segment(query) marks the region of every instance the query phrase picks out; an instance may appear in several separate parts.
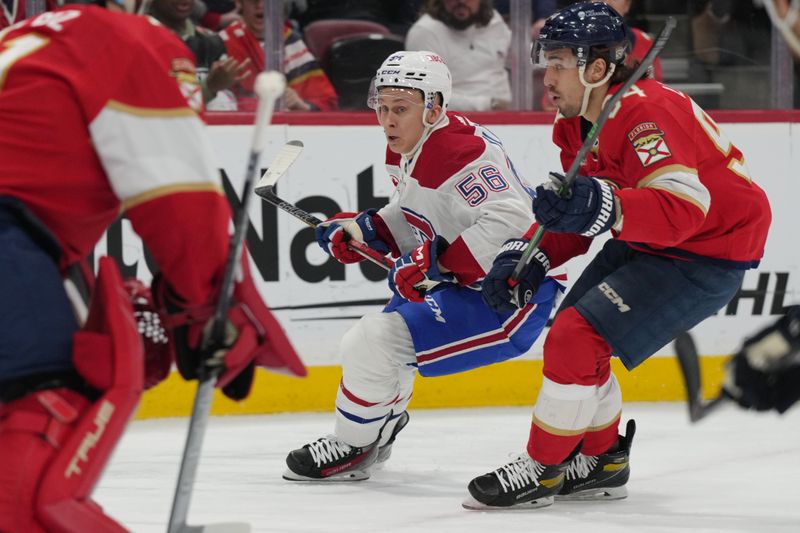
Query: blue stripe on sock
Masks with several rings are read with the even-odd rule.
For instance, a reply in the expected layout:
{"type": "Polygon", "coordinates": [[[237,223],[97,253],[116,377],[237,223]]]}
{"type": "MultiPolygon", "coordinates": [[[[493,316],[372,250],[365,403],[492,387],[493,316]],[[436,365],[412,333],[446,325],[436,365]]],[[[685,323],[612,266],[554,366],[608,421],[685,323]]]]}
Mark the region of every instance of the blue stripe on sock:
{"type": "Polygon", "coordinates": [[[367,424],[385,420],[386,415],[381,416],[376,418],[366,419],[347,412],[337,407],[337,411],[343,416],[349,420],[361,424],[367,424]]]}

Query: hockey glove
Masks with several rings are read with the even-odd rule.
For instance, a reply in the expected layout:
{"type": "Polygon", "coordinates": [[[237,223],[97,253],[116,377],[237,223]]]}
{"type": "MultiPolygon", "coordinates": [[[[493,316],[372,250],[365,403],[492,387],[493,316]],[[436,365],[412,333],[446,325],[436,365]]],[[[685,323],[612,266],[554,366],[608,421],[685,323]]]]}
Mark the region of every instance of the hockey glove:
{"type": "Polygon", "coordinates": [[[761,411],[775,409],[781,414],[800,399],[800,306],[793,306],[777,322],[746,341],[743,347],[727,364],[723,393],[743,407],[761,411]]]}
{"type": "Polygon", "coordinates": [[[616,223],[617,211],[612,187],[599,179],[578,175],[567,193],[561,196],[559,192],[563,184],[564,176],[557,173],[550,173],[551,181],[536,187],[536,197],[533,201],[533,211],[538,222],[550,232],[574,233],[589,237],[593,237],[610,229],[616,223]]]}
{"type": "Polygon", "coordinates": [[[144,285],[140,280],[133,278],[124,280],[124,287],[131,301],[139,333],[142,339],[144,351],[144,390],[150,389],[166,379],[171,369],[174,357],[173,348],[170,343],[170,339],[155,305],[149,288],[144,285]]]}
{"type": "Polygon", "coordinates": [[[513,282],[510,278],[520,260],[529,241],[518,239],[510,239],[504,243],[496,257],[489,272],[482,281],[482,298],[485,304],[497,313],[507,313],[516,311],[520,307],[528,304],[535,294],[550,268],[549,260],[544,252],[540,250],[536,250],[529,263],[523,270],[518,283],[513,282]]]}
{"type": "Polygon", "coordinates": [[[174,342],[176,362],[180,373],[187,380],[198,378],[201,367],[221,367],[216,384],[230,399],[239,400],[248,397],[256,366],[301,377],[306,375],[306,370],[282,329],[262,300],[250,276],[246,254],[241,261],[241,274],[235,284],[231,305],[228,312],[225,338],[220,340],[211,338],[214,308],[210,305],[190,307],[178,297],[158,277],[154,282],[154,293],[157,302],[165,308],[168,314],[165,320],[174,342]]]}
{"type": "Polygon", "coordinates": [[[453,274],[443,273],[439,270],[438,258],[450,244],[443,238],[437,235],[433,240],[425,243],[399,258],[394,264],[388,275],[389,286],[394,293],[407,300],[414,302],[423,302],[425,295],[425,286],[432,282],[457,282],[453,274]]]}
{"type": "Polygon", "coordinates": [[[321,248],[340,262],[345,264],[356,263],[364,260],[363,256],[348,247],[347,242],[352,238],[364,242],[370,247],[384,254],[389,252],[389,246],[379,237],[375,219],[379,218],[375,209],[370,209],[360,213],[344,212],[338,214],[317,226],[315,230],[316,239],[321,248]]]}

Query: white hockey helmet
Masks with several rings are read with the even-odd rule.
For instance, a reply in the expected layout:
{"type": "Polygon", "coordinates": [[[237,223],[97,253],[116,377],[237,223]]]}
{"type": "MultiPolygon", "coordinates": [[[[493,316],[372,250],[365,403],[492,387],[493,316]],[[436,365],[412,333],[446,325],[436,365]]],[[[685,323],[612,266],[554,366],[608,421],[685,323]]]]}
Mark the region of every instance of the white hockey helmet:
{"type": "Polygon", "coordinates": [[[452,81],[450,72],[444,61],[438,54],[428,51],[399,51],[390,55],[382,64],[377,71],[370,94],[368,105],[374,109],[377,98],[377,92],[382,87],[406,87],[422,91],[426,109],[432,109],[436,102],[436,93],[441,94],[443,111],[447,109],[452,93],[452,81]]]}

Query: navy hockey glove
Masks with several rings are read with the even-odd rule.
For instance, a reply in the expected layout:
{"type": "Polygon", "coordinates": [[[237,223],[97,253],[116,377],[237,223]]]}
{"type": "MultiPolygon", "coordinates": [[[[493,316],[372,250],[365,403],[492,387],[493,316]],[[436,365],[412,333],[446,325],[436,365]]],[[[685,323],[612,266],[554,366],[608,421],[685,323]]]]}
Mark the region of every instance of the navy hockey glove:
{"type": "Polygon", "coordinates": [[[360,213],[344,212],[338,214],[317,226],[315,230],[315,237],[320,247],[327,253],[342,263],[346,264],[364,261],[364,257],[347,246],[347,242],[352,238],[365,243],[370,247],[384,254],[389,252],[389,246],[379,238],[374,219],[377,215],[377,211],[373,208],[360,213]]]}
{"type": "Polygon", "coordinates": [[[420,302],[424,301],[426,285],[430,285],[429,281],[442,282],[456,282],[455,277],[451,274],[442,273],[439,269],[438,260],[439,256],[445,251],[449,244],[444,238],[437,236],[433,240],[425,243],[399,258],[394,264],[388,276],[388,282],[392,291],[404,299],[414,302],[420,302]]]}
{"type": "Polygon", "coordinates": [[[550,268],[549,260],[544,252],[537,250],[532,257],[530,262],[523,270],[519,282],[515,284],[510,278],[520,260],[529,241],[520,239],[510,239],[504,243],[494,260],[492,267],[482,282],[482,298],[486,305],[498,313],[515,312],[518,308],[517,302],[521,306],[526,305],[533,297],[550,268]]]}
{"type": "Polygon", "coordinates": [[[574,233],[589,237],[593,237],[610,229],[616,221],[617,213],[612,187],[600,179],[578,175],[572,185],[571,189],[563,196],[558,194],[563,184],[564,176],[557,173],[550,173],[551,181],[536,188],[536,197],[533,201],[533,211],[538,222],[547,230],[553,232],[574,233]]]}

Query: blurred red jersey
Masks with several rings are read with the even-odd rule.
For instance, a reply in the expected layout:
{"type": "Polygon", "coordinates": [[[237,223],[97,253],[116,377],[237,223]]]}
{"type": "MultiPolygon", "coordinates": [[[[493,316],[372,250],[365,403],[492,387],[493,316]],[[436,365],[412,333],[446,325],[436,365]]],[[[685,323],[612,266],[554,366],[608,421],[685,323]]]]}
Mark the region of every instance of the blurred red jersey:
{"type": "Polygon", "coordinates": [[[106,228],[124,210],[176,292],[193,303],[207,302],[211,298],[216,277],[221,273],[227,255],[229,207],[221,191],[219,173],[211,162],[202,123],[197,114],[203,107],[191,53],[179,39],[149,18],[109,12],[98,7],[72,5],[25,20],[0,32],[0,196],[18,199],[47,226],[62,247],[61,268],[89,254],[106,228]]]}

